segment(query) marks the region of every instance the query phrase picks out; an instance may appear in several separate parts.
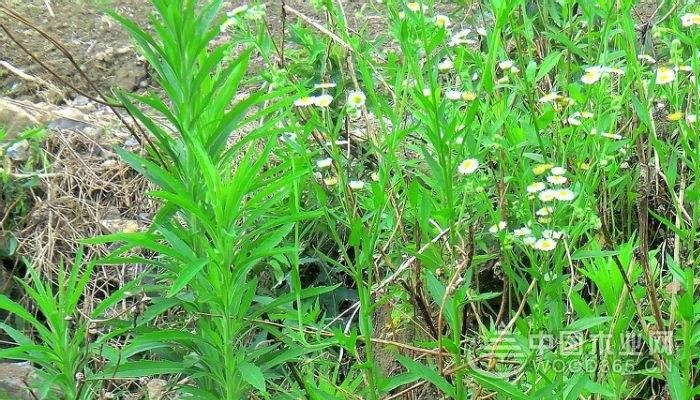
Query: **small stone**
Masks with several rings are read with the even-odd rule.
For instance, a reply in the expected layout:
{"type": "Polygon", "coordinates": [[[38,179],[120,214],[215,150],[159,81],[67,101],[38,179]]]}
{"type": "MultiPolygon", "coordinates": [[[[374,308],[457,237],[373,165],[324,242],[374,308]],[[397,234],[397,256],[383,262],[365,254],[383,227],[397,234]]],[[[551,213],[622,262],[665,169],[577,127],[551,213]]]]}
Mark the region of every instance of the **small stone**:
{"type": "Polygon", "coordinates": [[[14,161],[21,162],[28,160],[29,156],[29,144],[28,140],[24,139],[16,142],[6,149],[6,154],[10,159],[14,161]]]}

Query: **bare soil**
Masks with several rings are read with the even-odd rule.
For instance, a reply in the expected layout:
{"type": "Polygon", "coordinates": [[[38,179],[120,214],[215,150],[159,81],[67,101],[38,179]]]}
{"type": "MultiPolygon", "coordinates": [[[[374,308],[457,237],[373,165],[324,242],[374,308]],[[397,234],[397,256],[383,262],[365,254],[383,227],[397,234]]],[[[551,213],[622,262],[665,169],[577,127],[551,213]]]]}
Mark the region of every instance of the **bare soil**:
{"type": "MultiPolygon", "coordinates": [[[[56,104],[73,98],[78,94],[65,83],[94,96],[98,95],[79,74],[63,53],[38,32],[36,27],[61,44],[72,56],[80,68],[99,91],[109,95],[111,88],[117,87],[130,91],[151,85],[147,67],[137,54],[127,34],[106,12],[111,9],[134,20],[141,26],[147,25],[153,10],[148,0],[112,0],[110,4],[100,4],[93,0],[55,0],[47,2],[52,6],[50,11],[44,0],[0,0],[0,4],[9,8],[27,19],[32,26],[14,20],[2,14],[2,24],[24,49],[9,37],[8,33],[0,30],[0,62],[5,61],[11,67],[38,80],[33,81],[12,72],[6,67],[0,66],[0,96],[18,99],[36,99],[56,104]],[[27,50],[49,69],[43,67],[24,50],[27,50]]],[[[267,22],[274,35],[279,38],[282,25],[282,0],[267,0],[268,17],[267,22]]],[[[357,28],[355,14],[368,5],[377,3],[369,0],[348,0],[343,2],[351,29],[357,28]]],[[[285,4],[315,18],[313,9],[306,0],[287,0],[285,4]]],[[[224,9],[230,9],[242,2],[238,0],[225,3],[224,9]]],[[[290,16],[289,21],[294,21],[296,17],[290,16]]]]}

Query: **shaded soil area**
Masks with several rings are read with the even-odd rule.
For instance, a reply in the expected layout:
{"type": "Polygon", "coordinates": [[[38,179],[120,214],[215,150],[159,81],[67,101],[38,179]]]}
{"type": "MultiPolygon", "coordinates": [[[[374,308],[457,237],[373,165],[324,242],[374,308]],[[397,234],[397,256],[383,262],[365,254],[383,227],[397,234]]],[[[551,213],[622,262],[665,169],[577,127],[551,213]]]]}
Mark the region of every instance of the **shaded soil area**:
{"type": "MultiPolygon", "coordinates": [[[[77,94],[75,89],[95,96],[96,92],[78,72],[62,51],[34,28],[38,28],[65,48],[88,79],[93,82],[98,90],[109,95],[110,88],[117,87],[130,91],[149,86],[148,68],[138,55],[128,35],[106,12],[111,9],[134,20],[141,26],[146,25],[153,10],[149,0],[114,0],[109,4],[100,4],[93,0],[66,1],[22,0],[1,0],[0,4],[25,18],[29,24],[23,23],[3,14],[0,20],[8,32],[0,30],[0,68],[0,96],[30,100],[40,100],[55,104],[74,98],[77,94]],[[43,67],[37,60],[41,61],[47,68],[43,67]],[[28,55],[28,50],[36,59],[28,55]]],[[[268,17],[267,22],[276,39],[280,37],[282,26],[282,0],[268,0],[266,4],[268,17]]],[[[368,0],[350,0],[343,2],[351,29],[357,28],[357,13],[371,8],[376,2],[368,0]]],[[[314,14],[313,7],[305,0],[286,0],[287,5],[311,17],[321,17],[314,14]]],[[[241,1],[224,2],[223,10],[229,10],[241,4],[241,1]]],[[[292,15],[288,21],[297,20],[292,15]]]]}

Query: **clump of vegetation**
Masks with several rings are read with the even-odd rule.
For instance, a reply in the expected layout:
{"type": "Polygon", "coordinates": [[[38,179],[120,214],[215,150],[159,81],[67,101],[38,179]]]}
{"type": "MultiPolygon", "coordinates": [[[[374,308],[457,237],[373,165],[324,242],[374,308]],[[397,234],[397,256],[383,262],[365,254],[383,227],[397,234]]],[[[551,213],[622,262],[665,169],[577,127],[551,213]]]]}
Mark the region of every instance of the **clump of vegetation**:
{"type": "Polygon", "coordinates": [[[0,350],[0,357],[30,360],[64,380],[38,379],[46,398],[113,398],[132,389],[114,382],[149,377],[167,380],[170,393],[194,399],[285,398],[336,399],[467,398],[693,398],[699,395],[697,269],[700,212],[697,170],[700,160],[698,129],[700,16],[690,3],[658,8],[652,24],[634,25],[632,1],[489,1],[472,15],[464,5],[450,5],[451,13],[441,14],[432,1],[385,0],[376,5],[386,17],[386,31],[370,36],[350,26],[342,1],[315,1],[326,23],[287,7],[282,40],[268,33],[264,5],[243,5],[222,15],[220,1],[154,0],[153,34],[120,15],[113,15],[129,32],[154,71],[162,92],[146,95],[118,94],[118,99],[149,132],[143,155],[120,150],[119,156],[154,185],[160,211],[145,229],[86,239],[86,244],[113,243],[114,251],[80,274],[80,258],[65,282],[74,289],[54,299],[51,285],[32,276],[33,286],[23,285],[37,305],[43,321],[3,297],[0,307],[16,313],[37,332],[35,339],[8,325],[0,325],[19,346],[0,350]],[[94,265],[147,265],[144,276],[101,302],[88,319],[76,323],[79,296],[94,265]],[[251,58],[264,65],[253,75],[246,74],[251,58]],[[125,313],[114,311],[121,300],[125,313]]]}

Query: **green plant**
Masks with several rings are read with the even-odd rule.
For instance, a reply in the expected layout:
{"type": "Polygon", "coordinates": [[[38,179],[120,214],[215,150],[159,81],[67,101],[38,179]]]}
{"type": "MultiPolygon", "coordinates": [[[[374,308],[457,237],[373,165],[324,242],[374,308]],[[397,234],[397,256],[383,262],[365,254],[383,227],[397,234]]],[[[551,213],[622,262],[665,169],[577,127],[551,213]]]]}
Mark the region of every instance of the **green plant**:
{"type": "Polygon", "coordinates": [[[20,278],[17,281],[31,301],[31,308],[26,308],[5,296],[0,294],[0,309],[10,312],[14,319],[17,327],[26,326],[25,332],[6,323],[0,323],[0,328],[17,344],[12,347],[0,349],[0,359],[6,359],[28,361],[38,368],[30,389],[36,389],[38,399],[94,399],[100,393],[101,381],[94,378],[97,372],[93,357],[99,356],[99,348],[105,344],[100,338],[94,339],[90,330],[94,324],[105,312],[122,298],[122,290],[103,300],[91,314],[85,316],[81,311],[83,296],[94,269],[94,263],[83,264],[82,252],[79,252],[71,267],[67,271],[63,268],[59,269],[56,283],[44,281],[32,267],[27,268],[31,285],[20,278]]]}
{"type": "Polygon", "coordinates": [[[123,17],[113,15],[132,35],[144,55],[156,72],[158,81],[167,97],[166,101],[155,95],[143,96],[119,94],[119,98],[156,139],[149,150],[155,161],[120,150],[121,157],[159,188],[149,194],[164,204],[147,232],[110,235],[89,241],[90,243],[118,241],[126,243],[103,262],[118,263],[140,261],[155,268],[163,285],[159,294],[167,299],[169,307],[181,307],[190,317],[191,328],[163,337],[156,327],[145,327],[134,336],[119,362],[115,362],[113,374],[119,378],[158,374],[187,374],[193,381],[179,390],[202,399],[239,399],[253,390],[263,394],[268,393],[267,377],[291,359],[305,352],[264,340],[265,332],[281,337],[271,325],[260,328],[256,322],[270,313],[281,312],[295,300],[302,313],[302,299],[333,289],[315,288],[304,290],[297,286],[295,292],[272,299],[257,295],[259,281],[254,275],[264,271],[272,257],[293,256],[299,252],[298,243],[285,245],[285,239],[300,221],[319,214],[295,208],[285,209],[294,198],[294,181],[309,172],[295,169],[295,158],[279,159],[272,152],[290,100],[285,99],[287,92],[267,85],[241,100],[235,99],[247,68],[250,51],[244,51],[235,58],[227,59],[235,44],[230,42],[211,49],[210,44],[220,31],[216,23],[221,1],[208,2],[199,8],[190,0],[170,1],[154,0],[159,18],[153,20],[156,34],[152,36],[123,17]],[[168,120],[177,133],[172,135],[139,109],[136,103],[148,106],[168,120]],[[139,354],[162,347],[164,342],[174,350],[167,358],[153,361],[138,358],[139,354]],[[156,253],[151,259],[123,256],[136,247],[156,253]],[[258,125],[247,133],[244,127],[254,122],[258,125]]]}

